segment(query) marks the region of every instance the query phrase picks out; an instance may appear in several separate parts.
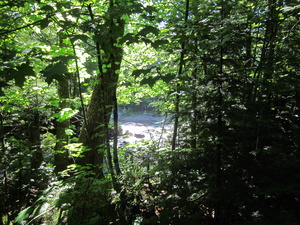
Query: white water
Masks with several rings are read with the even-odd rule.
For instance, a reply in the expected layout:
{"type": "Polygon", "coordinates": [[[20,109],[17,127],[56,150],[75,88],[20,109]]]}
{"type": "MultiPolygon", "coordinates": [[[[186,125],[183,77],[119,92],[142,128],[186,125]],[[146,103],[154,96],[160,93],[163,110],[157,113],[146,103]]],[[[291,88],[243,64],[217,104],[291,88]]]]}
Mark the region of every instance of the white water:
{"type": "Polygon", "coordinates": [[[170,125],[169,118],[164,117],[160,117],[154,116],[150,114],[139,114],[132,116],[122,116],[119,120],[119,124],[121,125],[122,133],[122,137],[118,140],[121,142],[131,143],[136,141],[143,140],[159,142],[165,142],[168,138],[171,132],[172,125],[170,125]]]}

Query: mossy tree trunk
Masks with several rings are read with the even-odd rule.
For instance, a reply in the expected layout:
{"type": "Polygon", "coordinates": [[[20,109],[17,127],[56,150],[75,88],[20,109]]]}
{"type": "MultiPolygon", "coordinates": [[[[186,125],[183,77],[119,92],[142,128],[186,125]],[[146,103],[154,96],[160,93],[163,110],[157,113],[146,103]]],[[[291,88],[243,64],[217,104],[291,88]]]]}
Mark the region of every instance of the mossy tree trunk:
{"type": "MultiPolygon", "coordinates": [[[[120,67],[123,55],[122,47],[118,45],[117,40],[118,38],[123,36],[125,24],[121,18],[122,14],[118,15],[112,13],[112,9],[118,5],[111,3],[107,14],[110,16],[108,24],[108,29],[105,33],[107,38],[95,42],[96,47],[99,73],[97,77],[97,83],[94,88],[89,106],[86,113],[86,118],[83,124],[79,138],[79,143],[82,143],[84,147],[88,149],[88,151],[84,150],[84,157],[79,160],[78,163],[85,166],[87,165],[92,167],[95,173],[98,178],[104,177],[102,168],[105,150],[109,147],[108,138],[108,125],[112,111],[114,95],[117,87],[120,67]]],[[[91,8],[89,5],[89,11],[92,21],[94,16],[91,8]]]]}

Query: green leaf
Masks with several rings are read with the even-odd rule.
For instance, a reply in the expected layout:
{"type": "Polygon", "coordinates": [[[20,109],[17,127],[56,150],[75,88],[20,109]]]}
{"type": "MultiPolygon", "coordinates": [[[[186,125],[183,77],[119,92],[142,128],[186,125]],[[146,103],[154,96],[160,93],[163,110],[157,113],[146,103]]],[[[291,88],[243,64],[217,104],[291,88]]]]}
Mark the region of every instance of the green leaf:
{"type": "Polygon", "coordinates": [[[1,81],[0,82],[0,86],[1,88],[4,87],[10,86],[5,82],[1,81]]]}
{"type": "Polygon", "coordinates": [[[14,70],[11,70],[10,74],[13,79],[14,77],[15,83],[16,85],[20,87],[22,87],[23,86],[26,79],[25,76],[22,76],[19,71],[12,69],[14,70]]]}
{"type": "Polygon", "coordinates": [[[174,74],[168,73],[170,74],[167,74],[163,76],[161,76],[161,78],[164,82],[168,83],[173,80],[175,79],[176,75],[174,74]]]}
{"type": "Polygon", "coordinates": [[[144,8],[145,11],[151,14],[152,14],[152,13],[157,11],[155,7],[151,6],[148,6],[144,8]]]}
{"type": "Polygon", "coordinates": [[[74,25],[75,23],[71,21],[67,21],[61,20],[59,22],[61,26],[65,29],[67,29],[71,27],[72,27],[76,26],[74,25]]]}
{"type": "Polygon", "coordinates": [[[63,204],[70,204],[72,203],[73,195],[71,193],[68,193],[60,195],[59,199],[54,202],[56,203],[54,203],[56,207],[61,208],[63,204]]]}
{"type": "Polygon", "coordinates": [[[31,206],[26,208],[20,212],[15,220],[16,223],[20,223],[28,218],[32,212],[32,208],[31,206]]]}
{"type": "Polygon", "coordinates": [[[45,29],[47,26],[48,28],[48,26],[51,21],[47,18],[46,18],[40,21],[40,23],[41,29],[45,29]]]}
{"type": "Polygon", "coordinates": [[[94,224],[99,224],[100,218],[101,217],[97,216],[95,217],[90,219],[89,224],[93,225],[94,224]]]}
{"type": "Polygon", "coordinates": [[[0,87],[0,96],[5,96],[5,94],[2,89],[2,87],[0,87]]]}
{"type": "Polygon", "coordinates": [[[52,66],[50,71],[55,74],[63,74],[68,72],[68,71],[67,67],[64,63],[60,62],[56,64],[55,64],[52,66]]]}
{"type": "Polygon", "coordinates": [[[160,79],[159,77],[148,77],[150,78],[145,78],[139,83],[142,85],[146,85],[146,84],[150,86],[152,88],[156,82],[156,81],[160,79]]]}
{"type": "Polygon", "coordinates": [[[69,11],[70,15],[74,16],[75,17],[80,17],[81,13],[81,10],[79,8],[76,8],[72,9],[69,11]]]}
{"type": "Polygon", "coordinates": [[[47,204],[45,208],[43,204],[40,205],[38,205],[34,210],[31,215],[31,217],[35,217],[41,213],[42,213],[43,209],[45,209],[47,206],[47,204]]]}
{"type": "Polygon", "coordinates": [[[161,45],[167,44],[170,42],[167,40],[157,40],[155,41],[151,44],[154,49],[155,47],[155,49],[159,47],[161,45]]]}
{"type": "Polygon", "coordinates": [[[55,9],[50,5],[46,5],[42,7],[41,6],[41,10],[46,11],[54,11],[55,9]]]}
{"type": "Polygon", "coordinates": [[[61,11],[63,7],[63,4],[61,3],[56,3],[56,7],[58,11],[61,11]]]}
{"type": "Polygon", "coordinates": [[[87,35],[71,35],[70,38],[72,42],[74,42],[79,39],[83,41],[84,43],[88,43],[87,42],[89,38],[87,35]]]}
{"type": "Polygon", "coordinates": [[[25,63],[23,63],[23,64],[19,66],[14,69],[10,70],[9,73],[11,77],[11,78],[15,80],[15,84],[20,87],[22,87],[23,86],[26,79],[26,76],[34,76],[35,74],[32,67],[29,64],[29,62],[25,63]]]}
{"type": "Polygon", "coordinates": [[[141,42],[142,41],[147,44],[151,44],[152,46],[152,42],[153,43],[151,39],[147,38],[141,38],[141,42]]]}
{"type": "Polygon", "coordinates": [[[34,69],[33,71],[33,67],[30,66],[28,61],[27,63],[25,63],[18,67],[17,68],[20,73],[25,76],[34,76],[35,74],[34,69]]]}
{"type": "Polygon", "coordinates": [[[128,42],[127,44],[131,44],[132,43],[137,42],[137,38],[131,33],[128,33],[120,39],[119,43],[122,44],[128,42]]]}
{"type": "Polygon", "coordinates": [[[101,47],[102,47],[103,51],[107,54],[114,53],[114,51],[112,47],[108,44],[103,43],[101,47]]]}
{"type": "Polygon", "coordinates": [[[102,43],[104,41],[105,37],[103,35],[99,33],[100,34],[97,34],[93,36],[93,40],[96,42],[102,43]]]}
{"type": "Polygon", "coordinates": [[[61,122],[71,118],[73,116],[78,113],[78,110],[74,109],[76,110],[72,110],[71,108],[63,108],[60,112],[53,114],[53,117],[57,118],[57,121],[61,122]]]}
{"type": "Polygon", "coordinates": [[[45,79],[48,84],[52,83],[52,82],[54,79],[58,81],[60,81],[66,79],[66,74],[68,74],[68,69],[66,65],[62,62],[59,62],[53,65],[50,65],[47,67],[42,71],[41,72],[46,79],[45,79]]]}
{"type": "Polygon", "coordinates": [[[137,35],[143,36],[145,37],[150,33],[152,33],[157,36],[159,33],[160,32],[159,29],[156,28],[151,26],[147,26],[144,28],[140,31],[139,31],[137,35]]]}
{"type": "Polygon", "coordinates": [[[289,12],[294,10],[295,8],[291,6],[286,6],[281,9],[283,12],[289,12]]]}
{"type": "Polygon", "coordinates": [[[61,62],[65,64],[67,64],[69,60],[76,59],[77,59],[77,57],[73,55],[61,55],[63,56],[58,56],[53,58],[53,61],[57,61],[61,62]]]}
{"type": "Polygon", "coordinates": [[[151,69],[139,69],[141,70],[136,70],[132,72],[132,75],[136,78],[142,74],[146,74],[145,75],[151,72],[151,69]]]}

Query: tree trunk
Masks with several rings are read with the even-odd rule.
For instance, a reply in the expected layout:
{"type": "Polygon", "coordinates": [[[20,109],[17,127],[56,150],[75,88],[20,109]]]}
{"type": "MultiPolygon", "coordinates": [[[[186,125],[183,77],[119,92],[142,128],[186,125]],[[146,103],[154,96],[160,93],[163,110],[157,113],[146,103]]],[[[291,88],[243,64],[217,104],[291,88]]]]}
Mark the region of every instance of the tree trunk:
{"type": "MultiPolygon", "coordinates": [[[[41,191],[45,189],[47,184],[47,180],[46,180],[41,176],[41,172],[39,169],[43,161],[43,153],[41,148],[40,129],[40,115],[38,110],[34,110],[33,112],[33,116],[30,118],[31,120],[28,125],[29,133],[29,148],[31,155],[30,161],[31,165],[30,184],[32,190],[41,191]]],[[[35,199],[37,195],[38,194],[34,192],[30,192],[31,196],[27,199],[33,198],[31,199],[35,199]]],[[[19,160],[21,166],[22,164],[21,159],[20,161],[19,160]]],[[[21,172],[19,175],[22,176],[21,172]]]]}
{"type": "Polygon", "coordinates": [[[268,0],[268,13],[268,17],[266,23],[264,41],[261,56],[261,63],[262,67],[260,73],[261,71],[260,91],[257,97],[257,101],[260,105],[258,112],[259,118],[257,131],[256,146],[256,150],[257,152],[260,148],[265,137],[265,140],[268,135],[265,135],[271,133],[267,125],[264,121],[270,118],[272,114],[272,98],[273,93],[270,80],[273,78],[275,69],[275,62],[274,57],[276,46],[276,39],[278,31],[278,25],[279,17],[278,19],[279,12],[277,8],[279,6],[276,0],[268,0]]]}
{"type": "MultiPolygon", "coordinates": [[[[79,143],[82,143],[84,147],[89,149],[83,152],[84,157],[78,161],[80,165],[90,165],[98,178],[104,177],[103,170],[102,168],[104,155],[107,145],[108,125],[112,111],[114,94],[116,90],[119,76],[118,71],[120,67],[123,55],[123,50],[117,43],[117,39],[123,36],[125,24],[123,20],[119,18],[122,16],[120,14],[119,17],[110,18],[110,23],[108,35],[106,40],[100,43],[96,41],[97,56],[98,62],[99,73],[97,77],[97,83],[94,88],[89,106],[86,114],[86,118],[83,124],[79,138],[79,143]],[[101,53],[101,47],[106,45],[103,59],[101,53]],[[105,71],[103,68],[105,62],[105,71]]],[[[91,19],[93,19],[93,15],[90,6],[89,8],[91,19]]],[[[110,7],[115,7],[111,3],[110,7]]],[[[112,11],[109,7],[108,11],[112,11]]]]}
{"type": "MultiPolygon", "coordinates": [[[[54,160],[55,169],[55,173],[61,172],[62,171],[66,169],[68,164],[68,150],[64,147],[69,141],[69,137],[66,133],[66,129],[68,129],[70,125],[70,121],[71,120],[67,119],[63,121],[57,121],[56,126],[56,135],[57,143],[56,141],[54,160]]],[[[69,81],[70,80],[66,79],[58,82],[58,95],[61,101],[60,104],[60,110],[71,107],[70,106],[68,100],[70,96],[69,91],[69,81]]]]}
{"type": "Polygon", "coordinates": [[[31,167],[33,170],[37,170],[40,166],[43,161],[43,155],[40,146],[40,128],[39,117],[39,113],[37,110],[33,113],[33,117],[29,124],[29,140],[30,146],[29,146],[31,154],[31,160],[30,158],[31,163],[31,167]]]}
{"type": "MultiPolygon", "coordinates": [[[[222,191],[222,165],[223,167],[222,157],[224,149],[223,138],[223,96],[222,92],[223,86],[223,78],[224,74],[223,67],[224,53],[224,49],[222,45],[220,45],[219,71],[217,89],[217,139],[215,157],[215,172],[216,170],[215,179],[215,184],[216,192],[219,193],[222,191]]],[[[224,201],[217,197],[215,204],[215,214],[214,221],[216,225],[226,224],[226,220],[224,216],[224,213],[222,209],[222,205],[224,205],[224,201]]],[[[220,11],[221,27],[225,26],[224,25],[224,20],[227,14],[227,8],[228,6],[224,0],[221,0],[221,6],[220,11]]],[[[223,37],[221,37],[220,43],[224,42],[223,41],[223,37]]]]}
{"type": "MultiPolygon", "coordinates": [[[[176,142],[178,131],[179,116],[179,112],[180,96],[178,92],[179,92],[179,84],[177,80],[176,88],[176,92],[175,107],[174,125],[173,132],[172,141],[171,145],[171,149],[172,151],[175,150],[176,146],[176,142]]],[[[181,50],[179,66],[178,72],[178,76],[179,78],[182,74],[184,65],[185,44],[185,41],[182,41],[181,44],[181,50]]],[[[186,0],[186,7],[185,11],[184,22],[186,23],[188,19],[189,5],[189,0],[186,0]]]]}
{"type": "Polygon", "coordinates": [[[1,217],[0,221],[0,225],[4,224],[2,220],[2,218],[6,215],[7,211],[5,208],[7,200],[8,194],[8,185],[7,166],[8,162],[6,160],[5,138],[4,133],[4,127],[3,123],[4,119],[1,111],[0,113],[0,130],[1,148],[1,159],[0,157],[1,163],[1,169],[3,172],[3,177],[1,181],[1,185],[3,185],[3,189],[2,187],[1,190],[3,193],[1,193],[2,201],[0,207],[0,217],[1,217]]]}
{"type": "Polygon", "coordinates": [[[117,101],[116,92],[114,94],[114,106],[113,111],[114,125],[114,129],[113,146],[113,156],[114,164],[117,176],[121,174],[121,170],[119,165],[118,154],[118,136],[119,132],[118,123],[118,105],[117,101]]]}
{"type": "MultiPolygon", "coordinates": [[[[54,160],[55,170],[54,170],[56,174],[66,169],[68,165],[68,151],[65,147],[65,146],[69,141],[69,137],[66,133],[66,128],[67,130],[70,126],[70,120],[68,119],[61,121],[58,118],[56,125],[56,135],[57,143],[56,141],[54,160]]],[[[70,97],[70,81],[68,78],[64,78],[64,79],[59,81],[57,90],[60,101],[59,106],[59,110],[62,110],[70,107],[69,99],[70,97]]],[[[65,37],[63,33],[59,33],[59,46],[64,48],[65,44],[63,42],[63,41],[65,37]]]]}

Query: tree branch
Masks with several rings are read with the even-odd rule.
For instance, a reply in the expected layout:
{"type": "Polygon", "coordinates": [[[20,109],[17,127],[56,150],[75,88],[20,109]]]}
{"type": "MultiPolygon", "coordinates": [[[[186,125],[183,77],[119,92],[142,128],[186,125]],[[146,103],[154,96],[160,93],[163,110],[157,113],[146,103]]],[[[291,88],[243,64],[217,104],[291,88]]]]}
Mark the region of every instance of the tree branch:
{"type": "Polygon", "coordinates": [[[10,30],[6,30],[0,33],[0,35],[4,35],[15,32],[16,31],[29,27],[37,24],[44,20],[45,19],[40,19],[42,20],[39,20],[30,24],[28,24],[24,26],[20,27],[10,30]]]}

